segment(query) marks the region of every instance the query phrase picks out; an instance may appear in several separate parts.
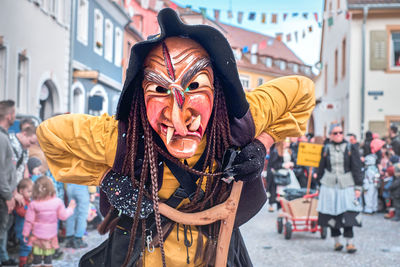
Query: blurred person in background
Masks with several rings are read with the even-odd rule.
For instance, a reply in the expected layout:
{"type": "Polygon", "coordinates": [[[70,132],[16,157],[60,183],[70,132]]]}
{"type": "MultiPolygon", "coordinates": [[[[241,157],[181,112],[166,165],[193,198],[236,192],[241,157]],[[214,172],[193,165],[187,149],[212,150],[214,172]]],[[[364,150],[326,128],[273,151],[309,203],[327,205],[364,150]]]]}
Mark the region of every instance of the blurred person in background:
{"type": "Polygon", "coordinates": [[[330,136],[330,141],[324,146],[318,169],[317,181],[320,185],[319,199],[317,208],[318,212],[318,224],[324,227],[329,227],[331,230],[331,235],[334,240],[334,250],[339,251],[343,249],[343,245],[340,242],[341,229],[343,228],[343,235],[347,242],[346,249],[348,253],[353,253],[357,250],[354,244],[353,239],[354,235],[353,230],[353,226],[361,226],[361,218],[358,214],[362,211],[362,207],[359,202],[363,180],[361,169],[361,164],[359,152],[357,148],[344,140],[343,129],[340,124],[331,124],[329,132],[330,136]]]}
{"type": "Polygon", "coordinates": [[[400,156],[400,136],[398,133],[398,127],[394,125],[392,125],[389,130],[389,136],[391,141],[390,145],[391,144],[393,150],[396,155],[400,156]]]}
{"type": "Polygon", "coordinates": [[[400,221],[400,163],[396,163],[394,166],[394,174],[393,181],[389,189],[390,191],[390,195],[392,199],[394,208],[395,208],[395,215],[392,220],[395,221],[400,221]]]}
{"type": "Polygon", "coordinates": [[[0,186],[0,257],[1,265],[6,266],[19,264],[15,260],[9,257],[7,250],[8,231],[11,227],[13,221],[13,217],[11,213],[15,206],[15,201],[18,201],[18,203],[23,204],[23,197],[15,191],[17,184],[15,163],[13,159],[13,149],[9,140],[8,131],[9,127],[14,123],[16,111],[15,106],[15,102],[11,100],[0,101],[0,160],[0,186]]]}

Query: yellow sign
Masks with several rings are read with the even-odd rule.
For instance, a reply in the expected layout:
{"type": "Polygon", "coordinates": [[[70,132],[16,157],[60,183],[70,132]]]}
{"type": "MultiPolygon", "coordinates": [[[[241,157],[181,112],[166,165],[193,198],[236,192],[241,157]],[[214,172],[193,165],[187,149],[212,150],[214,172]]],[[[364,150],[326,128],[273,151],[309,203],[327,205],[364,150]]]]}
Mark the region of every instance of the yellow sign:
{"type": "Polygon", "coordinates": [[[318,167],[320,162],[322,147],[323,149],[323,145],[310,143],[300,142],[302,143],[299,143],[297,159],[297,165],[314,167],[318,167]]]}

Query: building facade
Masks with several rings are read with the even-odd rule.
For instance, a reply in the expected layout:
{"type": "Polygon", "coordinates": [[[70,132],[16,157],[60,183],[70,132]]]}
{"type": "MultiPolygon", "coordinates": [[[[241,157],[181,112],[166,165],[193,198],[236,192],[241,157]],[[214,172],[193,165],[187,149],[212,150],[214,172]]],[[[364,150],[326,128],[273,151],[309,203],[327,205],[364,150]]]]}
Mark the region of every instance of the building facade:
{"type": "Polygon", "coordinates": [[[17,113],[33,115],[45,119],[56,113],[68,111],[68,70],[70,54],[70,14],[71,4],[70,0],[5,0],[0,2],[0,99],[12,99],[16,101],[17,113]]]}
{"type": "Polygon", "coordinates": [[[114,114],[116,110],[120,93],[122,89],[124,42],[124,28],[130,21],[129,17],[125,12],[122,5],[118,1],[104,0],[75,0],[74,11],[74,19],[72,35],[73,42],[72,55],[72,76],[73,80],[71,88],[71,113],[86,113],[94,115],[99,115],[106,112],[110,114],[114,114]]]}

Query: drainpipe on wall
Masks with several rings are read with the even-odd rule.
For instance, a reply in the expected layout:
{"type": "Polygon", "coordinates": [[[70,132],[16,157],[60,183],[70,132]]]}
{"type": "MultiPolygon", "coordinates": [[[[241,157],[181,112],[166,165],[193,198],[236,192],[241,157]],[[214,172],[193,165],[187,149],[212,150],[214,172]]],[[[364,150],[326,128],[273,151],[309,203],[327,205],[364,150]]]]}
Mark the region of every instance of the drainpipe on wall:
{"type": "Polygon", "coordinates": [[[75,4],[76,0],[71,0],[71,4],[70,29],[70,48],[69,63],[68,84],[68,111],[72,113],[72,94],[71,89],[72,91],[73,71],[73,64],[74,46],[75,26],[75,4]]]}
{"type": "Polygon", "coordinates": [[[368,14],[369,7],[370,6],[366,5],[363,8],[363,14],[362,35],[362,60],[361,87],[361,133],[360,138],[362,138],[364,133],[365,125],[365,49],[366,27],[366,22],[368,14]]]}

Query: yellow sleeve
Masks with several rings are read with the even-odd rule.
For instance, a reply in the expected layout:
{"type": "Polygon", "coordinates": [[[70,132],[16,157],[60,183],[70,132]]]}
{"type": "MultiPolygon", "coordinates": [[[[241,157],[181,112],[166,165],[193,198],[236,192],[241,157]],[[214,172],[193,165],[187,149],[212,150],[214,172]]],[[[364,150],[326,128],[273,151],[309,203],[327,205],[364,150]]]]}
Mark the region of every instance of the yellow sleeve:
{"type": "Polygon", "coordinates": [[[314,85],[313,81],[308,78],[301,76],[289,76],[285,77],[279,78],[270,81],[258,87],[250,92],[246,93],[246,98],[250,105],[250,111],[254,120],[255,126],[255,137],[259,136],[262,132],[266,132],[276,141],[280,141],[287,137],[294,137],[303,135],[306,129],[308,120],[315,105],[315,98],[314,85]]]}
{"type": "Polygon", "coordinates": [[[52,173],[57,180],[66,183],[71,183],[87,185],[99,185],[101,179],[105,172],[113,166],[117,146],[118,130],[118,122],[112,117],[106,114],[99,116],[94,116],[79,114],[72,114],[70,115],[62,115],[54,117],[45,121],[40,124],[37,130],[37,134],[40,145],[46,156],[47,162],[52,173]]]}

